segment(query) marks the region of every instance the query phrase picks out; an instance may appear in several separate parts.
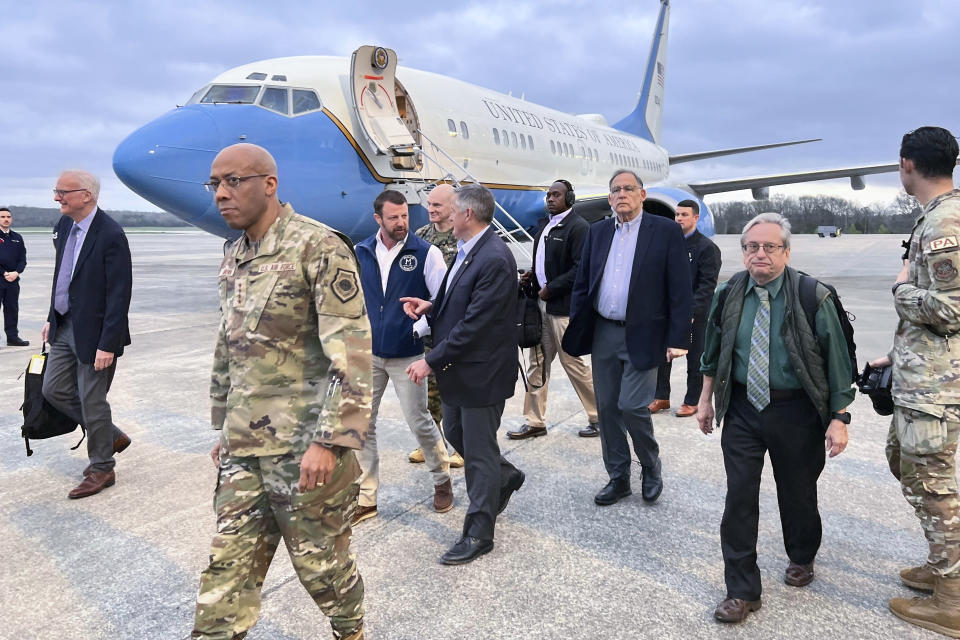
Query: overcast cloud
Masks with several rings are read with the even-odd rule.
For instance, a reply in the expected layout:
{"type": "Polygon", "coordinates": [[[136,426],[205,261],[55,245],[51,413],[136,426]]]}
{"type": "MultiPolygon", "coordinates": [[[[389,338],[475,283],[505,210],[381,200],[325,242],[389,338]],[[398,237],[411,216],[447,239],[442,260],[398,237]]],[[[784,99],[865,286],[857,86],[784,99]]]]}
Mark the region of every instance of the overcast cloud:
{"type": "MultiPolygon", "coordinates": [[[[572,113],[603,113],[612,123],[634,108],[659,3],[655,0],[605,2],[498,0],[476,3],[364,3],[293,2],[65,1],[5,3],[0,30],[0,65],[4,86],[0,115],[0,204],[53,206],[50,190],[60,170],[76,166],[94,171],[105,180],[101,202],[106,209],[156,209],[126,189],[111,172],[113,148],[130,132],[181,103],[219,72],[252,61],[279,56],[319,54],[348,56],[360,44],[381,44],[396,49],[403,65],[448,75],[572,113]]],[[[862,0],[841,2],[786,0],[676,0],[671,6],[663,143],[672,154],[812,137],[825,138],[821,143],[678,166],[673,177],[690,181],[894,161],[902,133],[923,124],[938,124],[960,133],[957,69],[960,11],[955,0],[862,0]]],[[[895,175],[868,178],[867,199],[889,198],[898,184],[895,175]]],[[[773,193],[802,191],[854,196],[842,182],[773,189],[773,193]]]]}

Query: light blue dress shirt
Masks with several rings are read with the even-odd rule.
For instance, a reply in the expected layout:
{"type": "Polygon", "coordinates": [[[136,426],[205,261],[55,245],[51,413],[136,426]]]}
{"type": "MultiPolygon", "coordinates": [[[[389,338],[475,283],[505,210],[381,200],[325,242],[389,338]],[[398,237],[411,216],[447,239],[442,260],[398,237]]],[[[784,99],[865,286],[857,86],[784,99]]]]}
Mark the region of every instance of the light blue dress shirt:
{"type": "Polygon", "coordinates": [[[487,225],[475,235],[467,241],[459,240],[457,244],[458,248],[457,258],[451,267],[447,279],[445,291],[448,291],[451,284],[454,280],[455,275],[465,260],[467,256],[483,234],[487,231],[490,225],[487,225]]]}
{"type": "Polygon", "coordinates": [[[600,315],[610,320],[625,321],[629,289],[639,228],[643,217],[643,211],[637,217],[625,223],[616,220],[615,231],[605,265],[597,297],[596,308],[600,315]]]}
{"type": "Polygon", "coordinates": [[[74,223],[74,226],[77,230],[77,237],[71,272],[75,271],[76,263],[79,256],[86,236],[97,212],[95,207],[91,214],[90,214],[78,223],[74,223]]]}

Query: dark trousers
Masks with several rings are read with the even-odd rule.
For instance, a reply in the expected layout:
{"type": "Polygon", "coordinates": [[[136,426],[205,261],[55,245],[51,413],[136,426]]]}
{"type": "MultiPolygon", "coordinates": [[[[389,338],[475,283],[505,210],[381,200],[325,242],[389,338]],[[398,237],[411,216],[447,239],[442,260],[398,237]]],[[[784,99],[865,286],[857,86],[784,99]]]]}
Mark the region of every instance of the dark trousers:
{"type": "Polygon", "coordinates": [[[493,540],[501,489],[519,471],[500,454],[496,433],[500,425],[505,401],[483,407],[461,407],[442,403],[444,431],[449,442],[464,459],[464,470],[469,503],[463,527],[463,535],[475,537],[484,540],[493,540]]]}
{"type": "Polygon", "coordinates": [[[756,550],[758,533],[760,484],[765,452],[769,451],[774,473],[785,548],[790,561],[802,564],[813,562],[821,542],[822,529],[817,503],[817,480],[825,465],[824,432],[817,410],[801,390],[790,398],[774,400],[760,413],[748,402],[745,386],[735,384],[721,435],[721,443],[727,480],[726,502],[721,527],[721,544],[724,561],[727,597],[754,600],[761,598],[761,582],[756,550]]]}
{"type": "Polygon", "coordinates": [[[653,399],[657,369],[636,370],[630,362],[625,340],[625,328],[605,319],[597,318],[591,357],[594,387],[597,403],[599,428],[603,460],[610,480],[629,479],[631,459],[627,433],[633,443],[635,452],[642,467],[656,474],[660,473],[659,447],[654,435],[653,425],[648,406],[653,399]]]}
{"type": "Polygon", "coordinates": [[[88,456],[90,463],[88,470],[105,472],[114,469],[113,442],[124,433],[112,423],[111,409],[106,397],[113,379],[117,362],[115,358],[111,367],[95,372],[93,363],[85,364],[78,361],[71,319],[67,316],[58,321],[57,331],[48,356],[42,391],[44,398],[60,411],[86,428],[88,456]]]}
{"type": "MultiPolygon", "coordinates": [[[[687,376],[686,393],[684,397],[683,404],[694,406],[698,404],[701,391],[703,377],[700,371],[700,360],[704,346],[706,316],[699,315],[694,317],[691,327],[690,345],[686,356],[687,370],[687,376]]],[[[670,378],[672,363],[664,362],[658,369],[655,399],[670,400],[670,378]]]]}
{"type": "Polygon", "coordinates": [[[18,311],[19,307],[18,302],[20,290],[19,279],[13,282],[8,282],[0,276],[0,304],[3,308],[4,328],[7,340],[13,340],[19,337],[17,325],[18,325],[18,311]]]}

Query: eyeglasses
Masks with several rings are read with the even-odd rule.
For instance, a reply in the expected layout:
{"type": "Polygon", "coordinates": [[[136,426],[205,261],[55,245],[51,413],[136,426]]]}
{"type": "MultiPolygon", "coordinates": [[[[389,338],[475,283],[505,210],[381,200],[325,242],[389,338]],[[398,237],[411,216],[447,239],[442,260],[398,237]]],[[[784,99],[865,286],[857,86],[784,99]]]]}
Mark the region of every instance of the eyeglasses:
{"type": "Polygon", "coordinates": [[[242,176],[229,176],[221,180],[213,179],[203,184],[206,190],[212,193],[216,193],[216,192],[222,184],[229,189],[235,189],[239,187],[241,183],[252,178],[266,177],[270,174],[256,174],[258,175],[242,176]]]}
{"type": "Polygon", "coordinates": [[[622,187],[618,186],[610,189],[610,193],[615,195],[621,192],[621,191],[628,194],[638,191],[642,189],[642,187],[636,186],[624,186],[622,187]]]}
{"type": "Polygon", "coordinates": [[[63,198],[66,194],[83,191],[88,191],[88,189],[71,189],[67,190],[54,188],[53,191],[55,197],[63,198]]]}
{"type": "Polygon", "coordinates": [[[762,246],[766,255],[775,255],[784,249],[784,245],[782,245],[771,243],[763,243],[749,242],[742,245],[742,249],[746,254],[751,255],[756,254],[762,246]]]}

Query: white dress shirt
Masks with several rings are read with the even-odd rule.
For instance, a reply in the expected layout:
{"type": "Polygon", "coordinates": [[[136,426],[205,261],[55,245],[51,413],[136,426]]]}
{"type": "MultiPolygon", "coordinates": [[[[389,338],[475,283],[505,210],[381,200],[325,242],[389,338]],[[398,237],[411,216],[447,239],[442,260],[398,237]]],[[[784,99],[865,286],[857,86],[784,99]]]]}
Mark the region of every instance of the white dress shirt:
{"type": "Polygon", "coordinates": [[[488,229],[490,225],[487,225],[471,238],[467,241],[459,240],[457,244],[458,248],[458,253],[455,261],[451,268],[447,279],[446,290],[448,291],[450,286],[454,279],[455,275],[465,260],[466,257],[477,243],[480,238],[488,229]]]}
{"type": "Polygon", "coordinates": [[[547,279],[545,269],[545,248],[547,236],[552,229],[562,222],[564,218],[568,215],[571,209],[568,209],[563,212],[552,216],[542,231],[534,260],[534,267],[537,280],[541,287],[547,286],[547,279]]]}
{"type": "Polygon", "coordinates": [[[643,216],[642,211],[637,217],[626,223],[616,220],[615,231],[604,269],[597,297],[597,310],[600,315],[610,320],[621,321],[625,320],[630,283],[639,229],[643,216]]]}
{"type": "MultiPolygon", "coordinates": [[[[435,245],[429,247],[424,267],[424,277],[431,299],[435,297],[447,269],[442,253],[435,245]]],[[[382,230],[376,234],[376,255],[380,271],[383,292],[386,293],[390,270],[396,258],[404,246],[409,235],[404,237],[403,241],[396,243],[392,248],[388,249],[382,239],[382,230]]]]}

